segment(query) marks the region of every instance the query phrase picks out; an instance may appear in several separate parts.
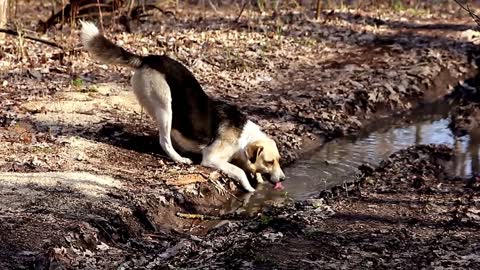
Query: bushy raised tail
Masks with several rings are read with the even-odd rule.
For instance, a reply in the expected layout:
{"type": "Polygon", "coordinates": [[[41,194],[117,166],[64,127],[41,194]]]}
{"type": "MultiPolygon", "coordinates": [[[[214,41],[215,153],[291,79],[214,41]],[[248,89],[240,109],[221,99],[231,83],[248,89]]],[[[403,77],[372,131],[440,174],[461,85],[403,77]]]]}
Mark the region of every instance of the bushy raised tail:
{"type": "Polygon", "coordinates": [[[117,64],[129,66],[135,68],[141,67],[143,57],[129,52],[107,39],[101,34],[99,30],[93,23],[89,22],[85,22],[81,21],[82,28],[81,29],[81,40],[86,50],[90,52],[94,57],[105,63],[110,64],[117,64]]]}

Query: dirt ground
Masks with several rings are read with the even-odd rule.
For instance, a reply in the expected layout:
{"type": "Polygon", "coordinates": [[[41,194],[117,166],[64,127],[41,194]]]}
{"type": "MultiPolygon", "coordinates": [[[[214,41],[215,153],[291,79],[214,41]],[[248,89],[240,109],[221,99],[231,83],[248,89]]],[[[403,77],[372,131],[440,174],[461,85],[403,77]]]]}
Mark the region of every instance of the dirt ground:
{"type": "MultiPolygon", "coordinates": [[[[0,42],[0,202],[0,269],[112,269],[223,268],[228,267],[268,269],[311,268],[378,268],[475,269],[479,265],[478,228],[478,187],[474,182],[466,188],[463,180],[444,176],[452,151],[440,146],[424,146],[399,152],[379,167],[366,173],[350,191],[341,191],[332,198],[323,193],[309,201],[292,203],[273,208],[255,218],[233,217],[205,235],[201,221],[177,217],[176,212],[214,214],[237,190],[235,183],[220,174],[197,165],[189,166],[174,164],[163,155],[158,145],[153,122],[141,110],[129,89],[130,70],[100,64],[92,60],[79,44],[78,27],[58,26],[41,37],[56,41],[67,49],[62,50],[19,38],[8,37],[0,42]],[[397,166],[418,168],[400,172],[397,166]]],[[[176,18],[158,13],[146,21],[133,23],[133,34],[105,18],[106,36],[139,54],[166,53],[186,64],[197,77],[209,95],[237,105],[278,141],[285,166],[325,140],[353,133],[381,117],[386,117],[449,94],[454,88],[465,93],[468,87],[453,87],[464,78],[475,79],[477,51],[480,36],[468,15],[456,9],[437,7],[430,10],[338,10],[324,14],[320,20],[311,20],[311,14],[293,9],[284,10],[276,16],[247,10],[237,22],[238,12],[223,10],[202,12],[187,8],[176,11],[176,18]]],[[[17,23],[27,29],[35,29],[38,19],[46,20],[48,3],[19,6],[17,23]]],[[[463,109],[474,101],[464,98],[463,109]]],[[[452,120],[463,114],[453,110],[452,120]]]]}

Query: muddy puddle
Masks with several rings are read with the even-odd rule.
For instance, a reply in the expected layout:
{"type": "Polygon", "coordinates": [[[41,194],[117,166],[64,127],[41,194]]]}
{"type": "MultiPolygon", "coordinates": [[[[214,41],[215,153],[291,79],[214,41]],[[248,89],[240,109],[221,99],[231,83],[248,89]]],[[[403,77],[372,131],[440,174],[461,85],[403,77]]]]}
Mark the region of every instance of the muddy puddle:
{"type": "Polygon", "coordinates": [[[443,101],[437,103],[421,106],[408,114],[381,120],[359,133],[356,137],[344,138],[331,141],[325,144],[307,158],[298,161],[289,167],[285,168],[287,179],[284,183],[285,191],[274,191],[270,184],[266,183],[258,188],[254,194],[242,194],[239,198],[244,200],[243,205],[237,200],[232,200],[223,210],[227,212],[235,211],[239,213],[251,215],[257,213],[265,206],[281,203],[287,198],[296,199],[304,199],[326,189],[354,180],[358,172],[358,166],[365,163],[375,166],[394,152],[417,144],[445,144],[453,147],[456,151],[455,159],[452,163],[451,174],[464,177],[479,172],[480,168],[479,154],[480,134],[471,134],[457,139],[448,127],[449,123],[448,114],[450,105],[443,101]]]}

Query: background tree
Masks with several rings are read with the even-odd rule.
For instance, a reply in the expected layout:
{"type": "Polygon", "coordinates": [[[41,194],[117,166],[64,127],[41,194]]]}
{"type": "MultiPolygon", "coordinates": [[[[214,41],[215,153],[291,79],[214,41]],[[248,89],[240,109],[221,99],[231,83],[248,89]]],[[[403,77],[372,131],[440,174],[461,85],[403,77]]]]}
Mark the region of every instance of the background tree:
{"type": "MultiPolygon", "coordinates": [[[[7,23],[8,11],[8,0],[0,0],[0,28],[5,27],[3,26],[7,23]]],[[[4,34],[2,33],[0,33],[0,39],[2,39],[4,38],[4,34]]]]}

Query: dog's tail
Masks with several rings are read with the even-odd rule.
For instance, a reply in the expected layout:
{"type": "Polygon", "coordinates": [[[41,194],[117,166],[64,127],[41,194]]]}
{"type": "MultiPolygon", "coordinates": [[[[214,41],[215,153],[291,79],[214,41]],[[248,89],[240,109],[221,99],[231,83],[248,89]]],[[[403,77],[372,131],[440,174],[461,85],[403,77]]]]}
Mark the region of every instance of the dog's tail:
{"type": "Polygon", "coordinates": [[[94,57],[105,63],[112,64],[116,64],[125,65],[133,68],[137,68],[141,66],[143,57],[132,53],[127,51],[109,40],[102,35],[97,27],[93,23],[89,22],[85,22],[81,21],[82,28],[81,29],[81,40],[86,50],[90,52],[94,57]]]}

